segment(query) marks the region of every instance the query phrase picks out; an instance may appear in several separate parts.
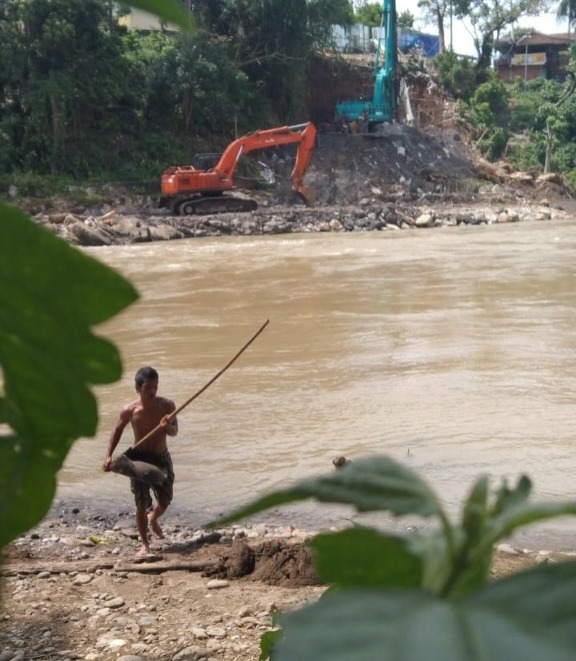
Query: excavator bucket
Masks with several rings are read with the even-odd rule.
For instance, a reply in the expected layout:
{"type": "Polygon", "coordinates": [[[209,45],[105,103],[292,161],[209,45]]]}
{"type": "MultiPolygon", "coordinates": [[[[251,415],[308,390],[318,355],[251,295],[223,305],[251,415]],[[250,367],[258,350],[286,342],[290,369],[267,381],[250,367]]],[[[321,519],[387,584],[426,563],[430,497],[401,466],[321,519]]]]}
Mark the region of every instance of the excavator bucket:
{"type": "Polygon", "coordinates": [[[300,186],[296,191],[299,198],[303,201],[306,206],[310,207],[314,207],[315,203],[315,191],[312,189],[304,186],[300,186]]]}

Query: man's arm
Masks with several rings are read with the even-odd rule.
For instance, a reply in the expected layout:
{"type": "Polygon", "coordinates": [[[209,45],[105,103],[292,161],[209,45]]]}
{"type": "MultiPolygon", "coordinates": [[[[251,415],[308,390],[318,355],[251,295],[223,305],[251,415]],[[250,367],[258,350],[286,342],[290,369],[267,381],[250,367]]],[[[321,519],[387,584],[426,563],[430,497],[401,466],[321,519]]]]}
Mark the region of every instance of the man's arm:
{"type": "Polygon", "coordinates": [[[112,455],[120,440],[123,432],[125,428],[130,421],[132,413],[132,409],[126,406],[120,413],[113,430],[109,438],[107,450],[102,466],[102,471],[109,471],[112,459],[112,455]]]}
{"type": "Polygon", "coordinates": [[[168,436],[175,437],[178,433],[179,430],[178,425],[177,417],[175,415],[168,423],[166,427],[166,433],[168,436]]]}
{"type": "Polygon", "coordinates": [[[178,425],[177,417],[173,416],[170,420],[170,415],[176,410],[176,406],[171,400],[167,400],[167,404],[168,412],[161,420],[161,424],[164,428],[167,435],[173,437],[177,435],[179,430],[178,425]]]}

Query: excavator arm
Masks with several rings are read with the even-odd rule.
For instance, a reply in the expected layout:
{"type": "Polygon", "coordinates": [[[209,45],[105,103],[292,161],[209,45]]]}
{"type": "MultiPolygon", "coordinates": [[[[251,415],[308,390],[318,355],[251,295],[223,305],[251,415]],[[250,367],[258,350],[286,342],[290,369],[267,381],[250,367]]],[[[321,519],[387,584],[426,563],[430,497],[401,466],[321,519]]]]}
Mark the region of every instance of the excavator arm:
{"type": "Polygon", "coordinates": [[[176,166],[167,169],[162,177],[161,185],[163,197],[160,206],[168,206],[176,213],[198,213],[201,207],[206,213],[214,209],[221,210],[247,211],[255,208],[255,203],[252,199],[243,204],[231,198],[219,201],[214,198],[233,188],[233,177],[240,156],[254,151],[285,145],[297,144],[296,159],[291,175],[292,187],[307,206],[313,206],[314,200],[313,192],[303,185],[303,181],[316,141],[316,128],[311,122],[302,124],[259,130],[243,136],[229,144],[214,167],[207,170],[199,170],[191,166],[176,166]]]}

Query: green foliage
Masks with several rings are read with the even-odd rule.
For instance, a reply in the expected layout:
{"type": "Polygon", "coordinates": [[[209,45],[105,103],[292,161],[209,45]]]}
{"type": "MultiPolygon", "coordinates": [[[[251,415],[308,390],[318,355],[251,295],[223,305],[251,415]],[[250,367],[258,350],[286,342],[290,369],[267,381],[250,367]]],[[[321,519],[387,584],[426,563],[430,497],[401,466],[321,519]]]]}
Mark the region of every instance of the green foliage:
{"type": "Polygon", "coordinates": [[[559,516],[576,514],[576,501],[539,503],[530,501],[531,483],[525,475],[511,488],[505,483],[491,495],[487,478],[480,478],[471,488],[456,522],[451,522],[435,492],[415,472],[384,456],[357,461],[329,475],[303,481],[290,488],[264,496],[217,522],[219,526],[266,509],[309,498],[353,506],[359,512],[383,511],[395,516],[416,515],[437,520],[437,529],[413,532],[403,537],[361,525],[341,532],[319,535],[310,542],[319,578],[331,587],[317,603],[280,617],[281,630],[261,648],[276,661],[338,661],[382,659],[386,661],[405,660],[499,661],[516,658],[537,661],[543,658],[567,661],[574,658],[576,634],[573,624],[576,613],[576,562],[542,566],[491,584],[489,577],[493,545],[522,526],[559,516]]]}
{"type": "Polygon", "coordinates": [[[557,6],[557,19],[566,19],[567,23],[568,31],[573,31],[573,29],[576,24],[576,2],[573,0],[561,0],[557,6]]]}
{"type": "Polygon", "coordinates": [[[572,168],[564,174],[564,178],[567,185],[572,195],[576,195],[576,170],[572,168]]]}
{"type": "Polygon", "coordinates": [[[248,77],[253,84],[262,89],[277,113],[289,121],[301,121],[305,106],[304,94],[308,59],[314,47],[327,42],[333,16],[338,22],[343,20],[342,8],[349,3],[333,0],[270,0],[263,2],[252,0],[196,0],[193,4],[207,30],[221,37],[229,57],[248,77]]]}
{"type": "Polygon", "coordinates": [[[495,161],[504,155],[510,135],[508,131],[501,127],[493,127],[486,130],[482,137],[477,141],[476,145],[479,150],[488,160],[495,161]]]}
{"type": "Polygon", "coordinates": [[[487,76],[486,71],[475,67],[469,59],[460,57],[452,51],[447,51],[436,56],[432,62],[432,66],[441,85],[447,89],[455,98],[468,102],[477,86],[486,80],[487,76]]]}
{"type": "MultiPolygon", "coordinates": [[[[146,84],[141,86],[138,104],[143,110],[145,124],[162,133],[165,139],[170,143],[167,127],[174,133],[188,135],[193,132],[197,135],[231,135],[235,132],[244,133],[263,121],[266,102],[243,71],[239,70],[226,55],[226,44],[223,40],[201,33],[192,37],[175,36],[155,32],[148,35],[131,34],[127,40],[128,56],[133,67],[146,84]]],[[[132,138],[141,141],[135,130],[132,138]]]]}
{"type": "Polygon", "coordinates": [[[541,79],[526,82],[518,81],[509,87],[509,121],[502,120],[501,125],[509,127],[511,131],[522,136],[510,141],[507,147],[507,157],[516,168],[524,170],[540,170],[545,162],[547,125],[551,127],[553,134],[552,170],[567,173],[573,169],[576,157],[576,104],[572,95],[573,85],[571,79],[565,83],[541,79]]]}
{"type": "Polygon", "coordinates": [[[481,132],[481,136],[476,145],[488,159],[495,160],[504,154],[509,136],[509,132],[506,127],[510,124],[510,113],[508,103],[509,98],[507,87],[493,74],[487,81],[477,86],[470,99],[469,103],[463,109],[464,116],[481,132]]]}
{"type": "Polygon", "coordinates": [[[354,11],[351,3],[347,0],[311,0],[308,4],[308,20],[310,27],[316,25],[322,26],[321,31],[327,35],[330,31],[331,25],[351,26],[354,22],[354,11]]]}
{"type": "Polygon", "coordinates": [[[400,12],[397,18],[397,26],[400,28],[414,28],[415,17],[410,10],[405,10],[400,12]]]}
{"type": "Polygon", "coordinates": [[[7,175],[0,175],[0,197],[5,197],[9,192],[11,187],[16,187],[16,197],[40,197],[47,198],[63,192],[66,186],[73,183],[72,179],[59,176],[43,175],[39,175],[32,172],[21,172],[17,171],[7,175]]]}
{"type": "Polygon", "coordinates": [[[355,18],[356,22],[372,27],[377,27],[381,24],[382,8],[382,2],[367,2],[359,6],[355,11],[355,18]]]}
{"type": "Polygon", "coordinates": [[[36,224],[19,211],[0,204],[0,361],[3,371],[3,395],[0,399],[0,423],[7,424],[11,431],[0,438],[0,547],[40,520],[50,506],[55,490],[56,474],[73,442],[78,438],[94,435],[97,425],[96,401],[90,389],[90,385],[109,383],[121,377],[121,363],[118,351],[110,342],[93,334],[90,328],[109,319],[135,300],[138,296],[132,286],[114,271],[70,246],[36,224]]]}
{"type": "Polygon", "coordinates": [[[470,103],[472,107],[487,107],[491,115],[490,123],[495,124],[503,124],[509,122],[508,95],[508,91],[505,85],[499,78],[493,75],[486,81],[477,86],[471,98],[470,103]]]}

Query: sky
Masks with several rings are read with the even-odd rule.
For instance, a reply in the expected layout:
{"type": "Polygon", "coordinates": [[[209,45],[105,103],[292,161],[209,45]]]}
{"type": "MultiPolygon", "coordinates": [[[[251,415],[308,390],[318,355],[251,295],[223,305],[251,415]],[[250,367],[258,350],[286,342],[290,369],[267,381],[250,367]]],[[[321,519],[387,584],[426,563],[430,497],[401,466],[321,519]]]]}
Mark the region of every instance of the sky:
{"type": "MultiPolygon", "coordinates": [[[[565,20],[561,22],[557,22],[555,12],[550,14],[544,14],[538,17],[528,17],[521,19],[516,27],[532,28],[536,29],[540,32],[547,34],[561,33],[567,31],[567,25],[565,20]]],[[[459,21],[454,20],[452,29],[453,47],[454,51],[459,54],[476,56],[477,52],[473,44],[473,40],[463,23],[459,21]]],[[[437,34],[437,30],[435,25],[426,25],[420,17],[421,11],[417,5],[418,0],[396,0],[396,9],[398,14],[408,10],[416,17],[414,28],[423,32],[429,32],[432,34],[437,34]]],[[[450,44],[450,36],[449,25],[446,23],[445,30],[446,44],[448,48],[450,44]]]]}

